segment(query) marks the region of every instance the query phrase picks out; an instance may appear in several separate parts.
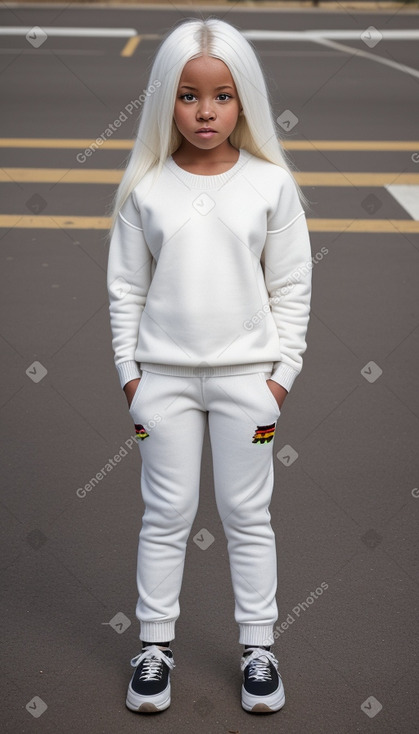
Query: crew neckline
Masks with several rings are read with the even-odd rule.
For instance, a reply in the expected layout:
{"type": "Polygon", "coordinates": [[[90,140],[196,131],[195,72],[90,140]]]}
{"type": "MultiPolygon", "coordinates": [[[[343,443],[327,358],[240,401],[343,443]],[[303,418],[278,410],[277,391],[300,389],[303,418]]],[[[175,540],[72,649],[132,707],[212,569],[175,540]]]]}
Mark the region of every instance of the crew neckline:
{"type": "Polygon", "coordinates": [[[227,182],[241,167],[247,159],[249,155],[245,149],[239,148],[239,157],[232,167],[223,173],[211,175],[201,174],[196,174],[186,170],[177,164],[174,160],[172,154],[168,157],[167,162],[169,169],[180,179],[185,182],[188,186],[196,188],[215,188],[227,182]]]}

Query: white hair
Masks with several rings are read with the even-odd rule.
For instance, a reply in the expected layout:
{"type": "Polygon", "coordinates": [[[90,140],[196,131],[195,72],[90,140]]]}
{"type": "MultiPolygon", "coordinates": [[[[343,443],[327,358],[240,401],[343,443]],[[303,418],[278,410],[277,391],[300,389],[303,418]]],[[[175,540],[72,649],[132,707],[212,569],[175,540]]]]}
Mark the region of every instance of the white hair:
{"type": "MultiPolygon", "coordinates": [[[[149,170],[155,167],[155,176],[159,175],[166,160],[180,146],[182,139],[174,121],[174,108],[179,82],[183,68],[189,60],[205,55],[220,59],[226,64],[234,81],[243,111],[228,139],[236,149],[244,148],[253,155],[273,163],[285,169],[292,175],[291,165],[281,144],[274,120],[266,84],[259,60],[253,47],[235,27],[218,18],[185,20],[168,34],[159,46],[150,74],[148,88],[154,90],[145,98],[141,113],[138,130],[127,166],[114,198],[112,217],[112,233],[120,209],[135,187],[149,170]]],[[[308,201],[295,181],[300,199],[305,205],[308,201]]]]}

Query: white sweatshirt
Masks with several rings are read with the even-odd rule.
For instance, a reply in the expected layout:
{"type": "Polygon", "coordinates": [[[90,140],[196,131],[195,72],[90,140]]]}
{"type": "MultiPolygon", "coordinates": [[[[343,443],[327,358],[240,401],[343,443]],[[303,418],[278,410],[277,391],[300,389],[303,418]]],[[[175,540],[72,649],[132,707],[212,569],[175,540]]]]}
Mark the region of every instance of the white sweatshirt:
{"type": "Polygon", "coordinates": [[[151,186],[153,172],[148,171],[121,208],[110,243],[108,267],[108,286],[113,350],[122,388],[130,380],[141,376],[141,369],[180,375],[218,375],[268,371],[276,381],[289,391],[302,366],[302,355],[306,348],[305,338],[309,315],[312,264],[307,223],[292,176],[282,168],[240,149],[238,161],[227,172],[216,175],[197,175],[180,168],[169,156],[156,182],[151,186]]]}

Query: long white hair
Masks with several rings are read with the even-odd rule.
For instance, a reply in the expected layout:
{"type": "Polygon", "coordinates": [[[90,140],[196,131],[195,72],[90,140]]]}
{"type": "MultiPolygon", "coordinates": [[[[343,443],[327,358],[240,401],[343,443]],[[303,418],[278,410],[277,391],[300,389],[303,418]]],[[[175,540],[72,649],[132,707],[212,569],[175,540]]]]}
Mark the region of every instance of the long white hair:
{"type": "MultiPolygon", "coordinates": [[[[266,84],[259,60],[253,47],[235,27],[218,18],[186,20],[176,27],[161,42],[153,63],[149,79],[148,94],[145,98],[141,112],[138,130],[126,169],[115,195],[113,204],[111,234],[119,211],[135,187],[150,169],[155,168],[155,177],[159,175],[166,160],[180,146],[182,138],[173,119],[175,102],[182,69],[189,60],[205,55],[221,59],[229,69],[235,84],[243,111],[239,117],[235,128],[229,137],[231,144],[238,149],[244,148],[253,155],[282,167],[292,174],[291,164],[281,144],[273,115],[266,84]]],[[[308,201],[295,181],[302,204],[308,201]]]]}

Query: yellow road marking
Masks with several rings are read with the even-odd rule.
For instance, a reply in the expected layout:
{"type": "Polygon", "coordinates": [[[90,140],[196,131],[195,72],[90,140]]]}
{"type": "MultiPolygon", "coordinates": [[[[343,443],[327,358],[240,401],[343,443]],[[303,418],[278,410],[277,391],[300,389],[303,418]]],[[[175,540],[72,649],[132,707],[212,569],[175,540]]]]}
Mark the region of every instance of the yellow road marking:
{"type": "Polygon", "coordinates": [[[11,215],[0,215],[0,227],[4,228],[45,229],[72,229],[105,230],[110,228],[111,220],[109,217],[71,216],[53,216],[11,215]]]}
{"type": "MultiPolygon", "coordinates": [[[[83,168],[75,169],[57,168],[28,168],[11,167],[0,169],[0,182],[47,183],[118,184],[122,177],[123,171],[116,169],[93,169],[83,168]]],[[[394,172],[378,173],[356,172],[296,172],[295,177],[299,184],[303,186],[344,187],[381,187],[392,184],[405,184],[419,185],[419,173],[402,173],[394,172]]]]}
{"type": "Polygon", "coordinates": [[[308,218],[307,221],[310,232],[325,232],[374,233],[391,233],[396,234],[400,232],[407,233],[419,233],[419,221],[413,220],[360,219],[356,220],[346,219],[314,219],[308,218]]]}
{"type": "Polygon", "coordinates": [[[391,184],[419,184],[419,173],[408,173],[386,172],[379,173],[359,172],[296,172],[295,177],[299,184],[303,186],[312,186],[347,187],[351,186],[360,187],[369,186],[382,187],[391,184]]]}
{"type": "MultiPolygon", "coordinates": [[[[82,151],[93,143],[95,139],[51,139],[47,138],[43,139],[35,138],[36,139],[14,138],[0,138],[0,147],[13,148],[19,148],[42,149],[48,148],[55,149],[78,149],[82,151]]],[[[132,148],[133,140],[114,140],[108,139],[101,142],[100,148],[117,149],[128,149],[132,148]]]]}
{"type": "Polygon", "coordinates": [[[84,184],[99,183],[114,184],[119,182],[122,178],[123,172],[116,169],[76,169],[22,168],[4,168],[0,170],[0,182],[10,181],[28,183],[86,183],[84,184]]]}
{"type": "Polygon", "coordinates": [[[138,35],[130,38],[126,43],[120,54],[121,56],[126,57],[132,56],[136,49],[142,39],[142,35],[138,35]]]}
{"type": "MultiPolygon", "coordinates": [[[[317,150],[354,151],[419,151],[419,141],[377,141],[313,140],[289,140],[281,142],[285,148],[291,150],[300,150],[313,151],[317,150]]],[[[88,147],[94,142],[95,138],[87,139],[24,138],[0,138],[0,147],[15,148],[58,148],[63,149],[67,148],[84,149],[88,147]]],[[[101,148],[114,149],[131,149],[134,141],[129,139],[115,140],[108,139],[101,142],[101,148]]],[[[143,36],[135,36],[128,41],[125,47],[134,42],[143,36]]]]}
{"type": "MultiPolygon", "coordinates": [[[[386,233],[419,233],[419,221],[407,220],[366,219],[362,220],[340,219],[312,219],[307,220],[310,232],[386,233]]],[[[49,229],[76,229],[99,230],[109,230],[111,222],[110,217],[70,216],[57,216],[7,215],[0,215],[0,228],[49,229]]]]}
{"type": "Polygon", "coordinates": [[[292,141],[283,141],[284,147],[290,150],[300,150],[313,151],[313,149],[335,151],[408,151],[419,150],[419,141],[347,141],[342,141],[338,140],[332,141],[324,140],[298,140],[292,141]]]}

